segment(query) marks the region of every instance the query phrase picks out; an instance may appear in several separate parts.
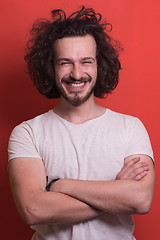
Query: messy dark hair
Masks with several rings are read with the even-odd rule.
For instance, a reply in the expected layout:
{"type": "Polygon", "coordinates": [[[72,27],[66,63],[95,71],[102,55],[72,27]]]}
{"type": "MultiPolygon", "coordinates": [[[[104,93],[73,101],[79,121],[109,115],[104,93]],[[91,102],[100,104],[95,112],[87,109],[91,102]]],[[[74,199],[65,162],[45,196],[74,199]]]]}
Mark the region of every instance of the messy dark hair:
{"type": "Polygon", "coordinates": [[[52,11],[52,21],[45,19],[40,19],[34,22],[33,26],[30,32],[32,36],[27,45],[28,52],[25,58],[30,76],[39,92],[44,95],[48,98],[57,98],[61,96],[56,86],[55,80],[54,65],[54,53],[53,44],[57,39],[61,39],[65,37],[80,36],[84,36],[89,34],[93,36],[96,42],[97,48],[97,78],[96,85],[94,91],[94,95],[99,98],[104,98],[107,94],[112,92],[116,87],[118,83],[119,79],[119,70],[121,69],[121,65],[118,56],[119,56],[117,48],[118,45],[116,41],[114,45],[112,42],[113,39],[109,36],[106,29],[109,25],[109,32],[112,28],[111,23],[101,22],[101,15],[97,13],[91,8],[86,8],[83,6],[80,11],[75,12],[68,17],[67,18],[64,11],[59,9],[52,11]]]}

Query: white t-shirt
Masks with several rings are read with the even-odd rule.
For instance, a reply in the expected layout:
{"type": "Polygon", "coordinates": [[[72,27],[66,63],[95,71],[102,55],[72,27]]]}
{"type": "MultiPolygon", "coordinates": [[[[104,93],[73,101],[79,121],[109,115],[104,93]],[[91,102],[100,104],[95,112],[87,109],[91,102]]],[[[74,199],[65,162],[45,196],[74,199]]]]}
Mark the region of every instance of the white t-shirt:
{"type": "MultiPolygon", "coordinates": [[[[55,114],[52,110],[33,119],[23,122],[14,129],[10,137],[9,146],[9,160],[18,157],[26,157],[39,158],[43,161],[49,181],[54,178],[64,178],[88,180],[114,180],[124,164],[124,160],[127,156],[135,154],[145,154],[149,156],[153,159],[153,154],[149,138],[145,128],[139,119],[126,115],[114,112],[106,108],[106,112],[102,116],[88,121],[82,124],[74,124],[67,121],[55,114]]],[[[44,224],[32,226],[37,231],[32,239],[37,240],[107,240],[130,240],[135,238],[133,236],[134,226],[131,215],[125,214],[119,214],[115,215],[107,213],[93,219],[74,224],[44,224]]]]}

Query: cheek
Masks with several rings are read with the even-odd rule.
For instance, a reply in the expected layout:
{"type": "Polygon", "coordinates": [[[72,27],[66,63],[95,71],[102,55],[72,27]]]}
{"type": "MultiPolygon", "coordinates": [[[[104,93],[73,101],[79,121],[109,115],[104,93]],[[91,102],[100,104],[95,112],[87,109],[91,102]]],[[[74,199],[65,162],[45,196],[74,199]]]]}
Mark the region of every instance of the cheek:
{"type": "Polygon", "coordinates": [[[91,75],[93,79],[97,79],[97,69],[93,69],[95,70],[90,71],[90,75],[91,75]]]}
{"type": "Polygon", "coordinates": [[[55,73],[56,79],[60,82],[62,78],[68,76],[70,72],[70,69],[66,67],[60,67],[62,68],[55,69],[55,73]]]}
{"type": "Polygon", "coordinates": [[[59,69],[55,69],[55,77],[56,83],[59,83],[61,81],[62,77],[62,73],[59,69]]]}
{"type": "Polygon", "coordinates": [[[91,66],[83,68],[83,72],[89,74],[91,76],[96,76],[97,74],[97,67],[89,67],[91,66]]]}

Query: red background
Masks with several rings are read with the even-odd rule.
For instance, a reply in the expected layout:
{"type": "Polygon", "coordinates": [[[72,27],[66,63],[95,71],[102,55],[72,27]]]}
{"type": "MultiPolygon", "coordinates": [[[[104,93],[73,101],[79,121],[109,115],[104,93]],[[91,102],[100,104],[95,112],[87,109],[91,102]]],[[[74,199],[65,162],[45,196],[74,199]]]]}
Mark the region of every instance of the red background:
{"type": "Polygon", "coordinates": [[[150,213],[144,216],[134,216],[136,226],[135,231],[135,235],[138,240],[159,240],[159,216],[160,212],[159,201],[160,171],[158,158],[160,154],[159,142],[158,136],[160,128],[158,124],[160,120],[159,99],[160,85],[159,81],[160,45],[160,20],[159,13],[160,5],[159,0],[90,0],[82,1],[74,0],[70,1],[62,0],[57,1],[51,0],[1,0],[0,3],[0,26],[0,46],[1,50],[0,59],[0,65],[1,69],[0,74],[0,135],[0,154],[1,158],[0,165],[0,188],[1,186],[0,212],[1,239],[21,239],[26,240],[30,239],[33,232],[21,219],[16,210],[10,190],[7,169],[7,145],[9,135],[14,126],[25,120],[31,118],[52,108],[56,104],[56,100],[47,100],[36,91],[26,72],[27,70],[23,58],[26,41],[28,40],[29,36],[28,32],[34,20],[38,18],[45,17],[49,18],[51,9],[56,8],[60,8],[64,9],[69,13],[77,9],[77,7],[83,4],[93,7],[97,11],[101,13],[113,26],[113,36],[121,42],[125,50],[121,55],[121,59],[123,70],[120,75],[120,81],[119,85],[113,94],[106,99],[98,101],[101,104],[114,110],[139,117],[145,125],[149,133],[154,152],[156,163],[156,184],[153,204],[150,213]]]}

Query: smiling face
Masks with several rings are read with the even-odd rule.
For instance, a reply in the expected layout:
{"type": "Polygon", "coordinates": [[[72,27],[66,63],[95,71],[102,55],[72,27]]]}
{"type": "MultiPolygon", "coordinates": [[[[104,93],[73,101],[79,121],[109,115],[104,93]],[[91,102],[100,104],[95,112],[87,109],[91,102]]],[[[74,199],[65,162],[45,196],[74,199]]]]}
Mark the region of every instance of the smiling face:
{"type": "Polygon", "coordinates": [[[97,76],[97,71],[96,48],[96,43],[94,39],[91,35],[87,35],[82,37],[66,37],[58,40],[54,43],[55,59],[54,65],[55,71],[56,84],[59,91],[61,95],[61,98],[63,98],[69,103],[74,106],[79,106],[90,98],[93,94],[97,76]]]}

